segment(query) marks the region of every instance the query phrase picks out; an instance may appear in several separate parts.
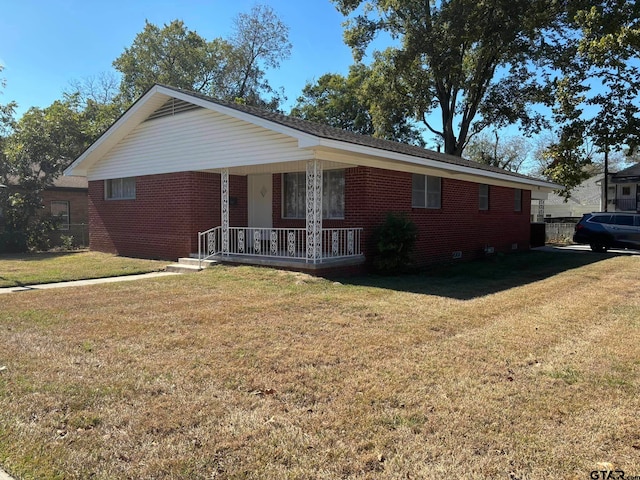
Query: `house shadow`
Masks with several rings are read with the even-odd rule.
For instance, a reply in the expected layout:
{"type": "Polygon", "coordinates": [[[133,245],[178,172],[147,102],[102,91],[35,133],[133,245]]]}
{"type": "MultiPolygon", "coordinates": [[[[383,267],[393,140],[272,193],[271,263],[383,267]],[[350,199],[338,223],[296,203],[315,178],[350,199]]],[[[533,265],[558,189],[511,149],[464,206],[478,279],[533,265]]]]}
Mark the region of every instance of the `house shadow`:
{"type": "Polygon", "coordinates": [[[368,275],[342,279],[341,282],[345,284],[378,288],[406,292],[447,297],[460,300],[468,300],[488,295],[539,281],[570,270],[575,269],[617,256],[628,255],[624,253],[603,253],[550,251],[532,251],[502,255],[462,263],[439,265],[417,273],[393,276],[368,275]]]}

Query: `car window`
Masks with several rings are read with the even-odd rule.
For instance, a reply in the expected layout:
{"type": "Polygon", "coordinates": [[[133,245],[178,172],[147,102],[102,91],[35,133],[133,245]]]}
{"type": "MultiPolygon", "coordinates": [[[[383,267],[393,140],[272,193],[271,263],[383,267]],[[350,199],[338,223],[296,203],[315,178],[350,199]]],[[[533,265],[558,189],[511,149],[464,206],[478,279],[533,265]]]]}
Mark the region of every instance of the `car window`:
{"type": "Polygon", "coordinates": [[[640,215],[636,215],[634,216],[635,220],[635,226],[640,226],[640,215]]]}
{"type": "Polygon", "coordinates": [[[589,222],[596,223],[608,224],[612,223],[612,215],[594,215],[589,221],[589,222]]]}
{"type": "Polygon", "coordinates": [[[632,226],[634,222],[634,219],[632,215],[615,215],[615,222],[613,222],[617,225],[621,225],[632,226]]]}

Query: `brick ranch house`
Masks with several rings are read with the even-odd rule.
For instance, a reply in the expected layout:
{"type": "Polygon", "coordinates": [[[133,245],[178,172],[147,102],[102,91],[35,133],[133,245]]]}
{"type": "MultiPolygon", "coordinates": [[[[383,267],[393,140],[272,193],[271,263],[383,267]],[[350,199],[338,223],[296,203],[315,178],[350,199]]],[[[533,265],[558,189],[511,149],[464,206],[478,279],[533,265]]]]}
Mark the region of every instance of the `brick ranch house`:
{"type": "Polygon", "coordinates": [[[86,151],[64,173],[88,177],[89,188],[90,249],[128,256],[173,259],[195,254],[235,262],[261,264],[326,273],[331,270],[361,267],[374,256],[370,237],[389,212],[406,213],[418,227],[419,235],[415,251],[415,263],[421,266],[454,258],[473,258],[488,252],[529,249],[531,199],[544,199],[557,185],[421,148],[365,136],[242,105],[222,102],[202,95],[156,84],[147,91],[86,151]]]}

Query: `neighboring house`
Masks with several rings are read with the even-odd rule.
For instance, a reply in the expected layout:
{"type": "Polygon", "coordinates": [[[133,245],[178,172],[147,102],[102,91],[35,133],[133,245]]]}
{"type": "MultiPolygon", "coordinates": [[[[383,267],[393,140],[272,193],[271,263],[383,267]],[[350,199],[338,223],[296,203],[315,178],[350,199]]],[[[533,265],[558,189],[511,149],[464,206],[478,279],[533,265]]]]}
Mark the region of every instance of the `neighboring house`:
{"type": "MultiPolygon", "coordinates": [[[[617,173],[609,174],[608,191],[608,211],[640,212],[640,162],[627,168],[617,173]]],[[[602,195],[604,199],[604,184],[602,187],[602,195]]]]}
{"type": "MultiPolygon", "coordinates": [[[[50,214],[59,219],[58,230],[52,236],[52,240],[57,244],[61,235],[73,236],[75,245],[86,245],[88,241],[88,183],[86,177],[76,177],[60,176],[54,180],[53,185],[45,189],[42,193],[42,214],[50,214]]],[[[7,194],[16,189],[15,183],[10,178],[7,187],[7,194]]],[[[2,212],[0,212],[0,227],[2,224],[2,212]]]]}
{"type": "Polygon", "coordinates": [[[596,175],[584,181],[572,190],[570,197],[565,202],[565,198],[554,193],[550,194],[546,200],[533,200],[531,208],[531,220],[537,222],[566,222],[577,221],[586,213],[601,211],[601,189],[600,182],[603,175],[596,175]]]}
{"type": "Polygon", "coordinates": [[[57,242],[60,235],[73,236],[75,245],[88,245],[88,225],[89,221],[88,208],[88,182],[86,177],[75,177],[61,176],[55,179],[53,186],[46,189],[42,195],[44,211],[59,218],[58,233],[52,237],[57,242]]]}
{"type": "Polygon", "coordinates": [[[89,178],[90,248],[129,256],[172,259],[199,252],[228,260],[310,270],[359,267],[373,256],[372,234],[389,212],[404,213],[419,227],[414,261],[419,265],[456,258],[472,258],[490,252],[529,249],[531,198],[544,198],[558,185],[417,147],[368,137],[247,106],[222,102],[201,95],[157,84],[147,92],[64,172],[89,178]]]}

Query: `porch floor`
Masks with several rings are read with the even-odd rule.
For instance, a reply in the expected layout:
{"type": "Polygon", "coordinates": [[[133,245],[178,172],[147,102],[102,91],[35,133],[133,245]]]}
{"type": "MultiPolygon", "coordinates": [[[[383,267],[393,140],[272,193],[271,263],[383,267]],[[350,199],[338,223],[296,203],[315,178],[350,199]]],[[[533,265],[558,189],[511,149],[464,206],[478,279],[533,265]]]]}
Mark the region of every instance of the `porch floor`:
{"type": "MultiPolygon", "coordinates": [[[[254,255],[214,255],[207,258],[219,263],[230,264],[236,264],[262,266],[310,272],[316,272],[320,273],[324,270],[331,269],[336,269],[361,265],[365,263],[365,255],[357,255],[348,257],[328,258],[324,258],[318,263],[307,262],[303,259],[297,258],[292,258],[270,257],[254,255]]],[[[191,254],[191,258],[197,259],[199,254],[191,254]]]]}

